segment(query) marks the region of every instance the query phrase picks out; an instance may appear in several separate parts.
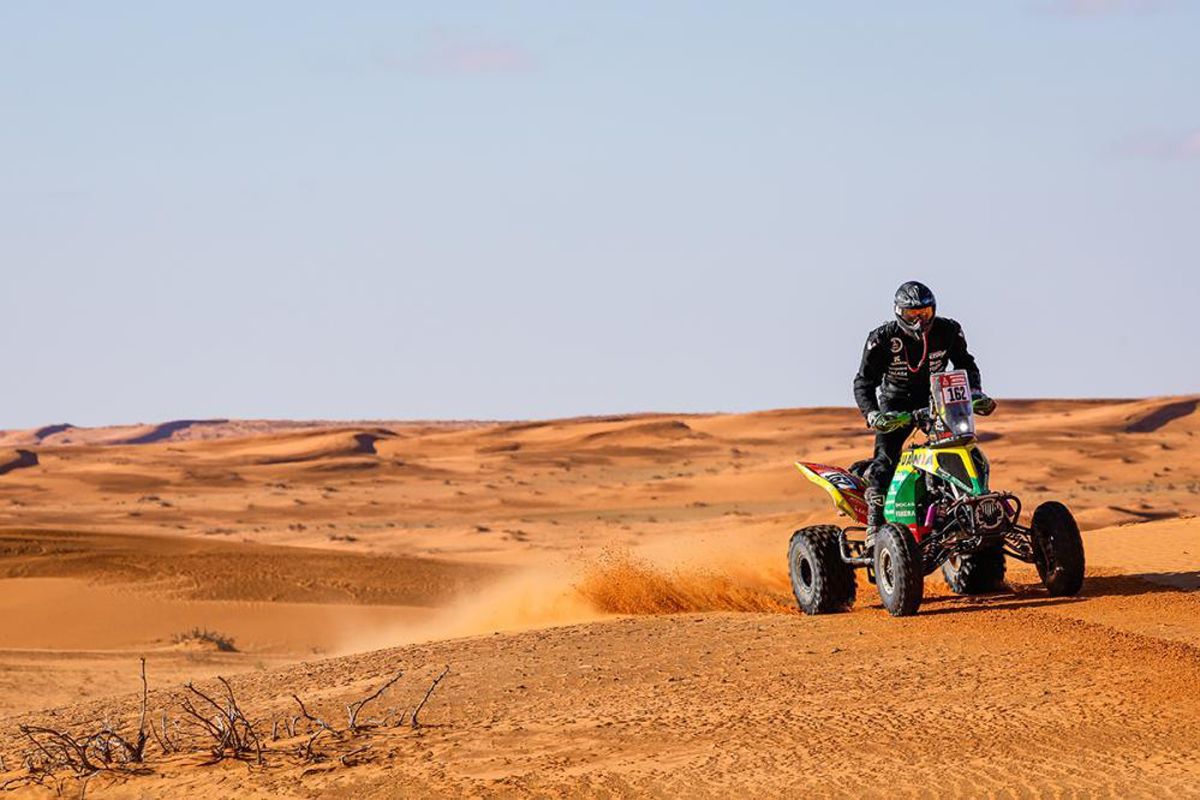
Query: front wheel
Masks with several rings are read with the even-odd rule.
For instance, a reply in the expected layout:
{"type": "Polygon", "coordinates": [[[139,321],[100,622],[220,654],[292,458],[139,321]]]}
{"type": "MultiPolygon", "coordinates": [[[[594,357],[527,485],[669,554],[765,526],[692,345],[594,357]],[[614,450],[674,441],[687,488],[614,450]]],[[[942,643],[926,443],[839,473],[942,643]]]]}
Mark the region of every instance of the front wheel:
{"type": "Polygon", "coordinates": [[[890,524],[880,528],[874,536],[874,565],[875,581],[883,605],[892,616],[908,616],[916,614],[923,598],[924,572],[921,552],[909,531],[902,526],[890,524]]]}
{"type": "Polygon", "coordinates": [[[1034,512],[1030,528],[1035,562],[1040,578],[1052,596],[1074,596],[1080,591],[1084,579],[1085,559],[1081,536],[1076,521],[1067,507],[1059,502],[1049,501],[1040,505],[1034,512]]]}
{"type": "Polygon", "coordinates": [[[949,588],[958,595],[975,595],[1001,591],[1005,588],[1005,577],[1006,567],[1004,553],[1002,547],[990,547],[971,554],[950,556],[942,565],[943,576],[949,588]]]}
{"type": "Polygon", "coordinates": [[[853,605],[856,594],[856,581],[853,568],[841,559],[839,541],[842,530],[835,526],[824,525],[805,528],[795,532],[790,541],[788,557],[791,582],[797,602],[801,610],[810,615],[833,613],[847,610],[853,605]]]}

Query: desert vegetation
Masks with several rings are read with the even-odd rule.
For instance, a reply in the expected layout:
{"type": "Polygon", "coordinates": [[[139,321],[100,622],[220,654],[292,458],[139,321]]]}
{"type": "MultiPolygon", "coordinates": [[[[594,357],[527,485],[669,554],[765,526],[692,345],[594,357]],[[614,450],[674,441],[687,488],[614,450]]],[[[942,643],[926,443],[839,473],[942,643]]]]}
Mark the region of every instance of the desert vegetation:
{"type": "Polygon", "coordinates": [[[406,674],[401,670],[364,696],[347,704],[344,724],[312,713],[298,694],[291,694],[297,712],[277,719],[263,713],[247,715],[229,679],[218,675],[215,684],[201,685],[188,681],[179,692],[159,697],[171,704],[157,709],[157,725],[153,714],[145,659],[141,659],[141,699],[136,719],[123,726],[107,719],[76,722],[71,725],[18,724],[20,748],[0,761],[0,770],[6,771],[0,790],[34,786],[49,788],[61,795],[74,779],[83,793],[89,780],[102,772],[116,779],[154,774],[155,760],[200,754],[199,766],[211,766],[230,759],[261,769],[276,761],[305,766],[334,760],[343,767],[352,767],[372,749],[372,736],[385,729],[421,729],[421,713],[451,669],[447,665],[409,705],[381,707],[384,697],[406,674]],[[21,766],[11,771],[9,757],[21,766]]]}
{"type": "Polygon", "coordinates": [[[193,627],[192,629],[173,635],[172,642],[177,645],[192,646],[210,646],[221,652],[238,652],[232,637],[202,627],[193,627]]]}

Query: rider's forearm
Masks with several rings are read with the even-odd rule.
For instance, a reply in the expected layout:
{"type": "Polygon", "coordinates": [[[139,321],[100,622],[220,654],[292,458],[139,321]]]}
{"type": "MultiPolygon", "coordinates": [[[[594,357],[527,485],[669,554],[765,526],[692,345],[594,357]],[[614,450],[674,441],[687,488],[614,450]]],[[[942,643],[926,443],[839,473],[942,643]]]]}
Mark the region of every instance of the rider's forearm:
{"type": "Polygon", "coordinates": [[[873,412],[879,410],[877,391],[883,381],[890,355],[890,345],[886,346],[876,330],[867,336],[859,368],[852,383],[856,404],[864,417],[873,412]]]}
{"type": "Polygon", "coordinates": [[[871,413],[879,410],[879,405],[877,395],[878,384],[859,374],[854,381],[854,394],[856,403],[864,418],[871,413]]]}
{"type": "Polygon", "coordinates": [[[981,373],[974,359],[967,353],[967,357],[962,364],[956,361],[952,362],[956,369],[962,369],[966,371],[970,385],[973,390],[982,392],[982,386],[981,373]]]}

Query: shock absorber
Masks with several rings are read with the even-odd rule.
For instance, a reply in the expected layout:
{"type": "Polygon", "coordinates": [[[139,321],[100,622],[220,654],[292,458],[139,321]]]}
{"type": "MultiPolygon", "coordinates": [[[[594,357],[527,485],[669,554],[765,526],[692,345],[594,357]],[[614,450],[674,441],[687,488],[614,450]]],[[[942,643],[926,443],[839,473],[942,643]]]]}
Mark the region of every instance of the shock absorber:
{"type": "Polygon", "coordinates": [[[938,507],[936,502],[931,502],[928,506],[925,517],[925,522],[924,527],[929,530],[933,529],[937,520],[938,514],[938,507]]]}

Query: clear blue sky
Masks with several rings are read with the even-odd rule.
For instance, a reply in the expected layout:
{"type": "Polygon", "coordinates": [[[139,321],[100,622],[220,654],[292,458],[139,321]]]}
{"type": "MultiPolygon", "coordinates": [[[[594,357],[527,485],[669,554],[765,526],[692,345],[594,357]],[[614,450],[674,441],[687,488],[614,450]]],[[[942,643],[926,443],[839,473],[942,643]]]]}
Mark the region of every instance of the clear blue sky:
{"type": "Polygon", "coordinates": [[[888,318],[894,286],[912,277],[933,285],[943,313],[963,322],[991,393],[1002,396],[1135,396],[1199,391],[1196,324],[1200,295],[1200,3],[1141,0],[1029,0],[1014,2],[202,2],[6,2],[0,5],[0,243],[3,380],[0,427],[152,421],[179,417],[520,418],[642,410],[735,410],[852,402],[850,384],[867,330],[888,318]]]}

